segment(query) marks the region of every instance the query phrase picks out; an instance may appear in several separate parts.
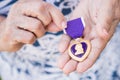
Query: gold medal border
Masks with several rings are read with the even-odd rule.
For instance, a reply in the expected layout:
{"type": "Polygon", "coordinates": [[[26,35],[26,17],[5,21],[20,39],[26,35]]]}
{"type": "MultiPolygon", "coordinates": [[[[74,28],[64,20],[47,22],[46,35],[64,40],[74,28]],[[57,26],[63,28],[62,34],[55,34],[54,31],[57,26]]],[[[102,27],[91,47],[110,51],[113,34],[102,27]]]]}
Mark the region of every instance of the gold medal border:
{"type": "Polygon", "coordinates": [[[80,62],[84,61],[88,56],[90,53],[91,49],[91,45],[90,41],[86,40],[80,38],[78,41],[73,40],[69,47],[69,54],[71,57],[73,59],[80,62]],[[71,49],[71,48],[74,44],[78,44],[83,42],[85,42],[87,44],[87,48],[86,52],[81,58],[77,57],[76,56],[72,54],[71,49]]]}

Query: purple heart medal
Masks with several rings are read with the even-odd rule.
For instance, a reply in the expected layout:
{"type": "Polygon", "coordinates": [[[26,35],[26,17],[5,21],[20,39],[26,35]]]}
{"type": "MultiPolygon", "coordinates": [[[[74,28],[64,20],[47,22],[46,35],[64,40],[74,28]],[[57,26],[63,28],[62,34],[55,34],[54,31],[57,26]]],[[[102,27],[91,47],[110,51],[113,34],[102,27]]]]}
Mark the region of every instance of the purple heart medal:
{"type": "Polygon", "coordinates": [[[69,54],[71,57],[72,58],[77,61],[81,61],[80,62],[84,60],[88,57],[89,53],[90,53],[91,47],[90,41],[82,39],[81,37],[82,37],[85,25],[83,18],[78,18],[67,22],[67,28],[64,29],[64,33],[68,35],[73,39],[69,47],[69,54]]]}

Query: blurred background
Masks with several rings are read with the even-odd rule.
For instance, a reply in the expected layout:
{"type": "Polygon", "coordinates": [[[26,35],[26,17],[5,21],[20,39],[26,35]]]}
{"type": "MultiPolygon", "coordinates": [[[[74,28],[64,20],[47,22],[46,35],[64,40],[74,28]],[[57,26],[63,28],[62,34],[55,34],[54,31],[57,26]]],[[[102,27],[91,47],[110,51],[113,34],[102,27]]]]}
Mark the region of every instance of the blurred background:
{"type": "MultiPolygon", "coordinates": [[[[57,58],[58,58],[60,54],[57,48],[62,34],[64,33],[62,32],[56,33],[46,33],[46,35],[35,42],[34,45],[24,45],[22,49],[19,51],[15,53],[11,53],[3,52],[0,53],[0,74],[1,78],[0,80],[120,80],[120,38],[120,25],[117,26],[116,31],[112,38],[96,62],[89,70],[82,74],[77,74],[79,73],[74,72],[69,75],[65,75],[57,66],[57,58]]],[[[66,17],[68,19],[71,13],[79,2],[79,0],[44,0],[50,3],[59,8],[66,17]]],[[[16,2],[16,0],[1,0],[0,2],[0,6],[3,5],[5,6],[1,8],[0,9],[0,14],[6,16],[9,11],[9,7],[10,8],[12,4],[16,2]]]]}

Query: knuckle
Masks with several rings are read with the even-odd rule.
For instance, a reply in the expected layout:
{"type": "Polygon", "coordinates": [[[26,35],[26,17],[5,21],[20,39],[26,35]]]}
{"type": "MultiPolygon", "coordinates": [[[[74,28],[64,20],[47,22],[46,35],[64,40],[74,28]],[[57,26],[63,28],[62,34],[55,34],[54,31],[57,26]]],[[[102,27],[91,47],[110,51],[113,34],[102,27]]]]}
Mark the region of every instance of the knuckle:
{"type": "Polygon", "coordinates": [[[38,35],[38,37],[42,37],[45,33],[45,31],[42,32],[42,33],[38,35]]]}
{"type": "Polygon", "coordinates": [[[42,31],[38,33],[37,37],[39,38],[43,36],[45,33],[45,31],[43,29],[42,31]]]}
{"type": "Polygon", "coordinates": [[[42,26],[41,23],[35,23],[35,25],[33,27],[33,31],[35,32],[39,31],[42,26]]]}
{"type": "Polygon", "coordinates": [[[49,24],[51,20],[51,17],[49,15],[48,8],[51,7],[51,4],[47,3],[42,2],[44,3],[39,5],[40,7],[39,6],[38,10],[40,13],[45,15],[46,13],[46,16],[42,16],[41,19],[43,23],[45,26],[49,24]]]}
{"type": "Polygon", "coordinates": [[[28,44],[33,44],[35,40],[35,36],[31,33],[31,34],[26,35],[30,37],[25,38],[27,39],[26,42],[28,44]]]}
{"type": "Polygon", "coordinates": [[[48,16],[47,16],[43,19],[45,20],[44,24],[45,23],[44,25],[46,26],[50,24],[51,20],[52,19],[48,16]]]}
{"type": "Polygon", "coordinates": [[[46,21],[43,22],[44,26],[45,26],[49,25],[51,20],[46,18],[43,19],[46,21]]]}

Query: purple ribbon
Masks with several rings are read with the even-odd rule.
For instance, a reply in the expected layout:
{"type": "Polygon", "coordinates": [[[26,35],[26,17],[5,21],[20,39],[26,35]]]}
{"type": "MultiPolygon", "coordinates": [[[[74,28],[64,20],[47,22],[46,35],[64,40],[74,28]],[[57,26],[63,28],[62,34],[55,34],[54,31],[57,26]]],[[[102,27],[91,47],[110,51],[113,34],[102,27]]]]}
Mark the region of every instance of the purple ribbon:
{"type": "Polygon", "coordinates": [[[72,38],[74,39],[79,38],[83,35],[84,28],[85,26],[84,27],[84,23],[82,19],[83,18],[78,18],[67,22],[67,28],[65,28],[65,32],[72,38]]]}

